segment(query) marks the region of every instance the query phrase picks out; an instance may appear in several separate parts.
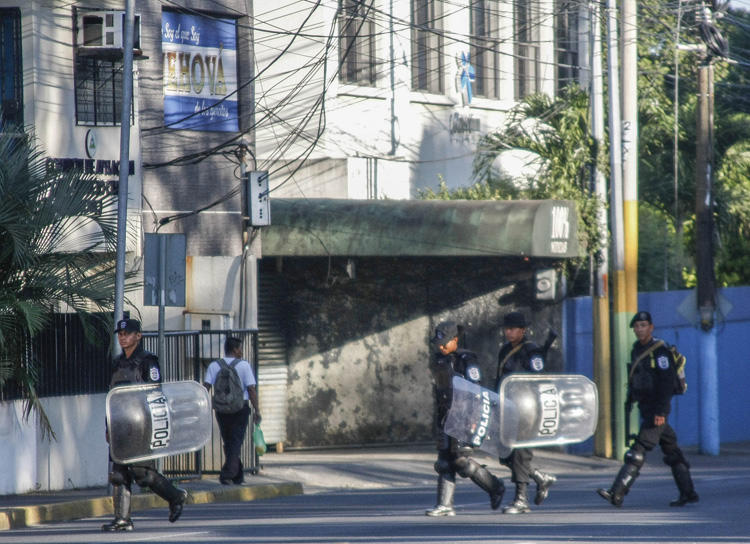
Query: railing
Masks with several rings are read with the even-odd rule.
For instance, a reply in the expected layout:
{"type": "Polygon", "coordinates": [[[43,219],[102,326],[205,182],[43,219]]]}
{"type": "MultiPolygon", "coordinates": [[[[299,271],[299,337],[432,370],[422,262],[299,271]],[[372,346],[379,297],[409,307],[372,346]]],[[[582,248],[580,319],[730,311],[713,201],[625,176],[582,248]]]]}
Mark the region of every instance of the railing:
{"type": "MultiPolygon", "coordinates": [[[[31,342],[27,354],[37,377],[36,390],[39,397],[107,393],[112,369],[111,344],[114,337],[108,318],[96,326],[92,335],[87,338],[79,318],[74,314],[56,314],[48,327],[31,342]]],[[[164,381],[196,380],[201,384],[208,364],[223,355],[223,344],[227,336],[239,337],[243,343],[243,352],[252,365],[257,379],[257,331],[247,329],[233,330],[165,331],[165,351],[160,360],[164,381]]],[[[211,440],[201,451],[165,458],[161,464],[166,474],[175,478],[199,477],[203,473],[218,473],[222,463],[221,439],[215,421],[211,440]]],[[[252,429],[249,427],[240,458],[246,471],[257,473],[258,464],[252,441],[252,429]]],[[[0,390],[0,401],[24,399],[23,391],[10,379],[0,390]]],[[[143,332],[143,349],[158,353],[158,332],[143,332]]]]}

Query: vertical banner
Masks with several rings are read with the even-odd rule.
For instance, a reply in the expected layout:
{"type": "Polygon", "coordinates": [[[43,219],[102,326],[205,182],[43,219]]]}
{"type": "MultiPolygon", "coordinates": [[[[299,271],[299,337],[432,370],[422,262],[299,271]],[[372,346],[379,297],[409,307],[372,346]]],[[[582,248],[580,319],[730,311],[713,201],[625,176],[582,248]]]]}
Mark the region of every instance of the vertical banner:
{"type": "Polygon", "coordinates": [[[237,58],[236,20],[215,18],[164,11],[162,15],[162,36],[164,99],[164,121],[167,128],[206,131],[238,131],[237,58]]]}

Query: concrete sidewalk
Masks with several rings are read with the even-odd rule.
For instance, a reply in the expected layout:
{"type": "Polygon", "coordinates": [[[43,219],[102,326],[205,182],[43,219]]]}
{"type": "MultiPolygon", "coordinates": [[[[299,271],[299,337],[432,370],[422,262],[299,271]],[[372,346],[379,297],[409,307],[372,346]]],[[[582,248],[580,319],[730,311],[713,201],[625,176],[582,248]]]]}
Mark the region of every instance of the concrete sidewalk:
{"type": "MultiPolygon", "coordinates": [[[[346,489],[369,489],[435,485],[434,463],[436,454],[434,443],[407,445],[397,445],[287,451],[282,454],[270,452],[261,458],[260,472],[256,475],[247,474],[244,485],[221,486],[216,475],[178,483],[189,492],[187,504],[249,501],[305,493],[318,493],[346,489]]],[[[112,516],[112,502],[105,487],[88,489],[76,489],[0,497],[0,531],[44,523],[58,522],[89,517],[112,516]]],[[[620,465],[619,461],[588,456],[570,455],[556,450],[535,448],[535,457],[544,470],[560,475],[601,474],[603,484],[610,482],[620,465]]],[[[750,467],[750,443],[722,445],[722,453],[718,456],[698,455],[694,449],[687,448],[686,453],[694,469],[709,468],[750,467]]],[[[132,503],[133,511],[168,507],[165,502],[151,493],[139,493],[135,485],[132,503]]],[[[510,472],[495,459],[476,451],[475,458],[500,477],[508,478],[510,472]]],[[[644,472],[664,473],[660,451],[649,453],[644,472]]]]}

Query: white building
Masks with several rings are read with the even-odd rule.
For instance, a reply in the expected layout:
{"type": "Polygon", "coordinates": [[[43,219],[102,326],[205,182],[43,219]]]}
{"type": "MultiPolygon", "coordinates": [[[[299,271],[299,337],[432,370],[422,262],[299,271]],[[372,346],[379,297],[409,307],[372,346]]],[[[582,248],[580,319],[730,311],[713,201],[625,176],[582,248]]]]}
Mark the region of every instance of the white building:
{"type": "Polygon", "coordinates": [[[328,0],[306,3],[286,0],[272,3],[256,2],[254,19],[256,61],[256,146],[259,169],[271,170],[271,197],[412,198],[423,188],[437,188],[440,178],[451,188],[470,185],[476,139],[500,126],[508,109],[529,93],[542,92],[552,96],[563,86],[579,78],[579,55],[587,49],[588,36],[579,32],[579,3],[556,0],[451,0],[328,0]]]}

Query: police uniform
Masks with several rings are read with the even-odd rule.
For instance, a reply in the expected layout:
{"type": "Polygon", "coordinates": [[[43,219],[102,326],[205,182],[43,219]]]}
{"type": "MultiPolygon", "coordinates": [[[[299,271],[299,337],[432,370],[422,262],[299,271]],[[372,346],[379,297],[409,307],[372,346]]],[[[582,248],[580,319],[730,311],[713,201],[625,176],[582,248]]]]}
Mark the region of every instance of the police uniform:
{"type": "MultiPolygon", "coordinates": [[[[102,526],[103,531],[129,531],[133,529],[130,513],[131,485],[134,480],[140,487],[148,487],[169,504],[170,513],[169,518],[170,522],[174,522],[180,517],[187,494],[185,490],[175,487],[172,483],[156,470],[154,461],[143,461],[136,464],[122,464],[112,461],[112,467],[109,477],[113,492],[113,508],[115,519],[111,522],[102,526]]],[[[123,352],[114,359],[110,384],[110,389],[121,386],[139,384],[161,383],[162,378],[157,355],[143,349],[140,342],[129,357],[123,352]]],[[[118,321],[115,332],[140,332],[140,323],[132,318],[118,321]]]]}
{"type": "MultiPolygon", "coordinates": [[[[640,430],[631,448],[625,454],[624,463],[610,489],[599,489],[597,493],[616,506],[621,506],[624,498],[638,476],[645,461],[645,453],[659,445],[663,454],[663,461],[670,467],[680,494],[679,498],[671,502],[670,506],[681,506],[698,500],[689,470],[689,464],[677,443],[676,433],[667,421],[671,408],[671,400],[679,384],[674,351],[668,344],[657,338],[652,337],[645,345],[639,340],[634,343],[631,352],[631,361],[628,367],[628,402],[637,402],[640,416],[640,430]],[[663,425],[656,425],[655,420],[656,416],[664,416],[663,425]]],[[[644,321],[652,324],[651,314],[641,311],[633,316],[629,326],[633,327],[637,321],[644,321]]]]}
{"type": "MultiPolygon", "coordinates": [[[[471,458],[473,450],[470,445],[457,441],[444,432],[444,422],[452,402],[452,380],[456,375],[474,383],[481,382],[481,372],[476,354],[462,348],[448,354],[441,354],[438,349],[431,357],[430,368],[433,378],[436,412],[436,427],[438,458],[434,466],[438,476],[437,503],[435,507],[425,512],[429,516],[451,516],[456,514],[453,505],[456,473],[464,478],[468,477],[489,495],[491,508],[498,509],[505,489],[502,481],[493,475],[484,467],[471,458]]],[[[437,348],[459,335],[456,323],[448,321],[438,324],[435,335],[431,340],[431,344],[437,348]]]]}
{"type": "MultiPolygon", "coordinates": [[[[508,457],[498,459],[500,463],[511,469],[511,481],[515,484],[516,494],[513,502],[504,508],[503,512],[508,514],[525,513],[530,511],[527,495],[528,484],[532,478],[536,484],[535,504],[540,505],[548,495],[550,486],[556,481],[556,477],[531,467],[534,452],[528,448],[514,448],[508,457]]],[[[544,355],[538,345],[524,337],[515,346],[510,342],[505,342],[498,353],[498,364],[495,390],[499,390],[500,383],[504,377],[514,373],[540,373],[545,371],[545,364],[544,355]]],[[[520,312],[510,312],[504,316],[503,328],[515,327],[525,329],[527,325],[525,318],[520,312]]]]}

